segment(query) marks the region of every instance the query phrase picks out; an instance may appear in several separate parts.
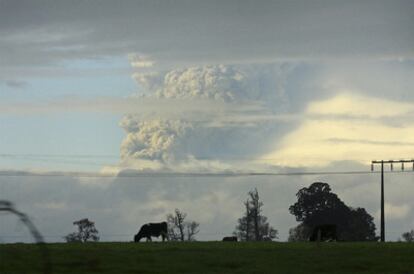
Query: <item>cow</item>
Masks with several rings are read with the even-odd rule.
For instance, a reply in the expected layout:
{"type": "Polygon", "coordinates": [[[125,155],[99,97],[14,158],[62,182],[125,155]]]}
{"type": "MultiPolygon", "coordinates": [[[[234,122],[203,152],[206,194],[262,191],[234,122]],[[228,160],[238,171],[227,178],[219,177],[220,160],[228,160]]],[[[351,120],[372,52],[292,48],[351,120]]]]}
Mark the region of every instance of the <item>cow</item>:
{"type": "Polygon", "coordinates": [[[168,227],[167,222],[162,222],[160,223],[151,223],[145,224],[141,227],[139,231],[134,237],[134,242],[139,242],[143,237],[147,238],[147,241],[152,241],[151,238],[153,236],[158,238],[161,234],[162,238],[163,243],[164,242],[166,238],[168,241],[168,227]]]}
{"type": "Polygon", "coordinates": [[[337,229],[336,225],[330,224],[326,224],[322,225],[318,225],[313,228],[312,233],[310,236],[309,241],[337,241],[337,229]]]}
{"type": "Polygon", "coordinates": [[[225,237],[221,240],[224,242],[237,242],[238,240],[236,236],[228,236],[226,237],[225,237]]]}

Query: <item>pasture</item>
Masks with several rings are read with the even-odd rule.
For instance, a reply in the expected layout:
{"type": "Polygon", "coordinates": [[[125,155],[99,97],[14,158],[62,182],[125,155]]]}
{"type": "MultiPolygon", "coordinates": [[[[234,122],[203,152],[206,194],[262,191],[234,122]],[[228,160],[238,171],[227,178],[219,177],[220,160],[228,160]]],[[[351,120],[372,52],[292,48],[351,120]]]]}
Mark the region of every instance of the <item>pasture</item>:
{"type": "MultiPolygon", "coordinates": [[[[163,243],[156,242],[152,243],[71,243],[47,244],[47,249],[50,255],[50,262],[52,266],[52,273],[111,273],[115,274],[132,273],[287,273],[368,273],[383,274],[387,273],[404,274],[414,274],[414,244],[402,243],[320,243],[285,243],[263,242],[259,243],[221,242],[189,242],[185,243],[173,242],[163,243]]],[[[41,268],[42,259],[39,246],[32,244],[1,244],[0,249],[0,273],[42,273],[41,268]]]]}

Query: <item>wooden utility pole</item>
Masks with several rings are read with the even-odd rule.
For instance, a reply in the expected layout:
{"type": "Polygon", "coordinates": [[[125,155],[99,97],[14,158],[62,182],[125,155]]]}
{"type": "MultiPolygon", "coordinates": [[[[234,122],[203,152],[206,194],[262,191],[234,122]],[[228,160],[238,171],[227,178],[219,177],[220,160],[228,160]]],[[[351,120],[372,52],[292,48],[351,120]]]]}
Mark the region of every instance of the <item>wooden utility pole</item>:
{"type": "Polygon", "coordinates": [[[393,164],[397,164],[401,163],[401,170],[403,173],[404,169],[404,163],[412,163],[412,168],[414,172],[414,159],[410,159],[412,160],[388,160],[372,161],[371,164],[371,171],[374,171],[374,165],[376,164],[380,164],[381,166],[381,214],[380,227],[381,225],[380,238],[381,242],[385,242],[385,221],[384,202],[384,164],[390,164],[390,171],[393,171],[393,164]]]}

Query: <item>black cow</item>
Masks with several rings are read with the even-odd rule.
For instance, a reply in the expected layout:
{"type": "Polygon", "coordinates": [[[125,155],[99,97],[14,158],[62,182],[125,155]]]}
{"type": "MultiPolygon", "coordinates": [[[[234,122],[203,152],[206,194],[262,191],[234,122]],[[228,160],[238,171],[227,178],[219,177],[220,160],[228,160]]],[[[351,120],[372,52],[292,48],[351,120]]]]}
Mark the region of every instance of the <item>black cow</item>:
{"type": "Polygon", "coordinates": [[[135,242],[139,242],[143,237],[147,238],[147,241],[152,241],[151,236],[157,237],[158,238],[161,234],[162,238],[163,243],[164,242],[166,238],[168,241],[168,227],[167,222],[163,222],[159,223],[152,223],[144,224],[140,229],[138,233],[134,236],[134,240],[135,242]]]}
{"type": "Polygon", "coordinates": [[[312,233],[309,239],[309,241],[337,241],[337,229],[336,225],[329,224],[325,224],[323,225],[319,225],[314,227],[312,231],[312,233]]]}
{"type": "Polygon", "coordinates": [[[228,237],[224,237],[222,240],[222,241],[227,242],[237,242],[238,240],[236,236],[226,236],[228,237]]]}

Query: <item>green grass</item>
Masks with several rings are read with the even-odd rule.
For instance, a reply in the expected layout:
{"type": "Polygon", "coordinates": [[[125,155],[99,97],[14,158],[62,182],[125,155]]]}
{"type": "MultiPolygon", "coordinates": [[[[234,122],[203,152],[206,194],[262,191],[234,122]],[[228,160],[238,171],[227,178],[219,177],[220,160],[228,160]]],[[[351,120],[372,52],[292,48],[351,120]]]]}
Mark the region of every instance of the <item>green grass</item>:
{"type": "MultiPolygon", "coordinates": [[[[330,273],[368,273],[383,274],[387,273],[414,274],[414,244],[400,243],[323,243],[319,245],[312,243],[268,243],[193,242],[193,243],[100,243],[76,244],[47,244],[49,252],[53,273],[114,273],[118,274],[129,273],[287,273],[330,273]]],[[[9,244],[0,246],[0,273],[41,273],[41,254],[38,246],[27,244],[9,244]]]]}

